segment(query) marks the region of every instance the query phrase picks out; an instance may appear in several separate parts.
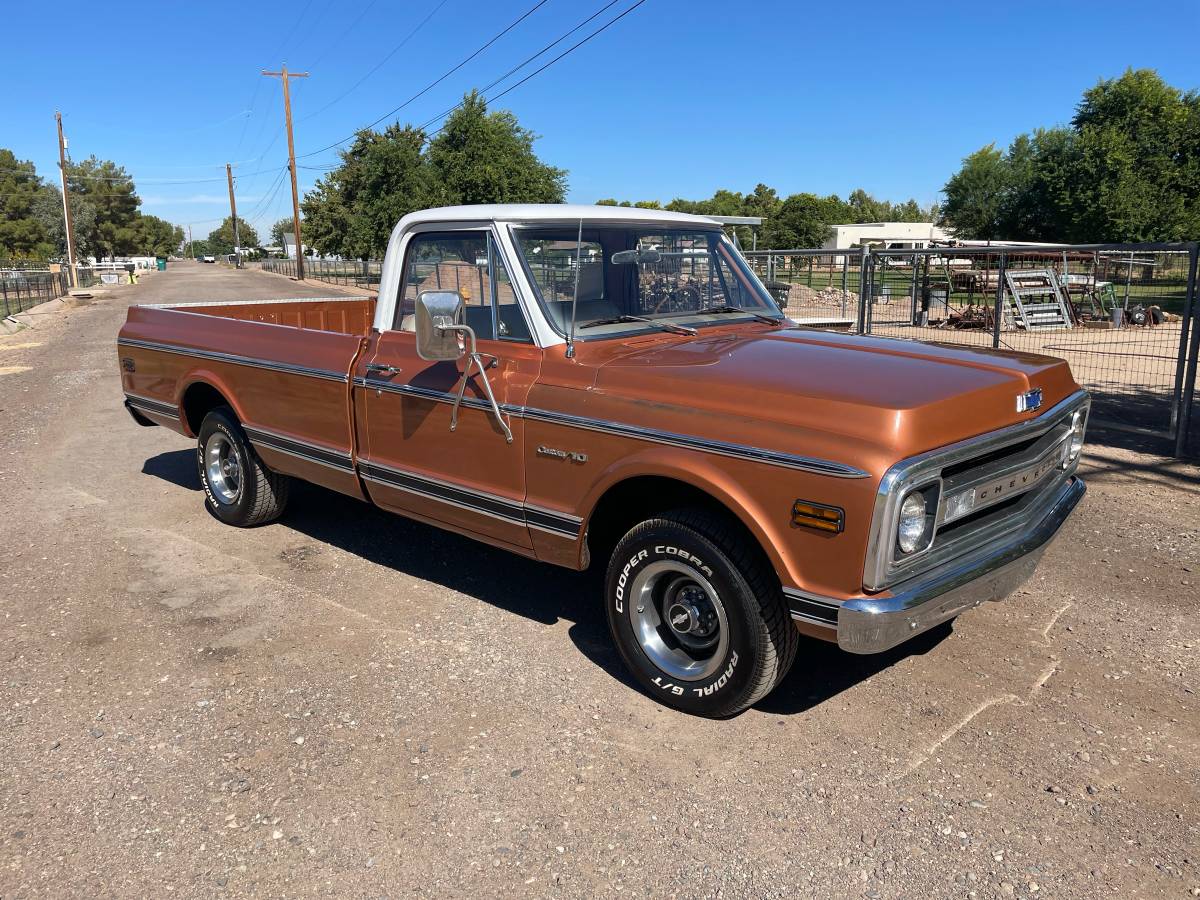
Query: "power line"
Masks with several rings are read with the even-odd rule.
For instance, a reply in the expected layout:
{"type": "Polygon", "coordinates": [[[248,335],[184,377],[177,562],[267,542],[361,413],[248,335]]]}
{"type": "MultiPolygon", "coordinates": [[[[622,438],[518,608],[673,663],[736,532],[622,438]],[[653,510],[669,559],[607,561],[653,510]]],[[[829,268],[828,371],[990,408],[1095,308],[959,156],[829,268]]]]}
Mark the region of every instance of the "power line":
{"type": "MultiPolygon", "coordinates": [[[[542,48],[479,90],[479,94],[483,94],[521,69],[572,34],[592,21],[618,3],[621,0],[611,0],[607,4],[542,48]]],[[[432,118],[419,127],[423,129],[444,118],[463,106],[465,102],[461,101],[439,115],[432,118]]]]}
{"type": "Polygon", "coordinates": [[[277,57],[285,50],[288,44],[296,33],[302,20],[303,20],[308,11],[312,7],[313,0],[308,0],[298,16],[294,19],[292,27],[285,38],[279,45],[278,52],[274,55],[277,57]]]}
{"type": "MultiPolygon", "coordinates": [[[[158,184],[162,185],[185,184],[196,184],[218,182],[224,182],[225,178],[179,179],[143,178],[130,174],[122,176],[81,175],[73,172],[71,176],[85,180],[114,182],[119,183],[128,181],[136,184],[158,184]]],[[[276,168],[271,168],[247,173],[242,173],[238,176],[248,178],[253,176],[275,172],[276,168]]],[[[0,167],[0,172],[25,172],[21,169],[0,167]]],[[[35,177],[41,178],[43,176],[37,176],[35,171],[35,177]]]]}
{"type": "Polygon", "coordinates": [[[559,55],[514,84],[502,91],[487,100],[490,103],[504,96],[527,82],[531,79],[555,64],[579,48],[645,3],[647,0],[638,0],[634,4],[604,25],[575,44],[559,55]]]}
{"type": "Polygon", "coordinates": [[[278,177],[249,214],[245,218],[249,221],[256,220],[261,216],[265,214],[270,205],[281,190],[286,169],[280,172],[278,177]]]}
{"type": "Polygon", "coordinates": [[[247,107],[248,114],[243,122],[238,141],[233,156],[238,155],[244,142],[250,119],[252,117],[261,84],[261,79],[256,79],[254,83],[251,99],[247,107]]]}
{"type": "Polygon", "coordinates": [[[385,119],[390,117],[423,95],[474,59],[508,33],[544,5],[549,0],[540,0],[535,5],[459,63],[399,105],[367,125],[355,130],[351,135],[315,151],[300,155],[299,159],[317,155],[353,139],[356,134],[365,128],[372,128],[385,119]]]}
{"type": "Polygon", "coordinates": [[[378,63],[349,88],[317,110],[298,121],[305,121],[318,115],[338,103],[355,90],[383,66],[418,33],[425,24],[445,5],[448,0],[441,0],[426,16],[418,25],[414,28],[378,63]]]}
{"type": "Polygon", "coordinates": [[[330,51],[344,40],[347,34],[355,30],[362,20],[378,0],[370,0],[350,26],[346,29],[334,40],[325,44],[325,51],[315,61],[310,64],[310,68],[315,69],[328,55],[330,51]]]}

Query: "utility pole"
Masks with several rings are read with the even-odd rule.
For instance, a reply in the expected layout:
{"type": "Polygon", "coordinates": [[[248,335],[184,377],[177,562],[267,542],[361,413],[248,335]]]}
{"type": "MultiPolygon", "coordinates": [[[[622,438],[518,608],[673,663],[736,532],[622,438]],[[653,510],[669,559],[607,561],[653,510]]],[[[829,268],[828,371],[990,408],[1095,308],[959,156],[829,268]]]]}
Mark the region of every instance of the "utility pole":
{"type": "Polygon", "coordinates": [[[280,72],[262,71],[261,75],[281,78],[282,82],[289,156],[289,164],[293,202],[294,236],[295,241],[298,279],[304,280],[304,269],[296,169],[289,85],[290,78],[308,77],[308,73],[289,73],[285,64],[280,72]]]}
{"type": "Polygon", "coordinates": [[[235,264],[236,268],[241,268],[240,241],[235,198],[231,169],[231,165],[227,163],[226,167],[230,204],[234,235],[234,250],[236,258],[235,264]]]}
{"type": "Polygon", "coordinates": [[[63,133],[61,112],[57,111],[55,115],[57,126],[61,181],[69,270],[69,282],[72,288],[78,287],[76,277],[73,228],[73,223],[68,194],[66,155],[66,140],[63,133]]]}
{"type": "Polygon", "coordinates": [[[194,245],[192,235],[192,227],[189,223],[188,228],[188,245],[191,256],[194,262],[195,257],[194,250],[194,245]]]}

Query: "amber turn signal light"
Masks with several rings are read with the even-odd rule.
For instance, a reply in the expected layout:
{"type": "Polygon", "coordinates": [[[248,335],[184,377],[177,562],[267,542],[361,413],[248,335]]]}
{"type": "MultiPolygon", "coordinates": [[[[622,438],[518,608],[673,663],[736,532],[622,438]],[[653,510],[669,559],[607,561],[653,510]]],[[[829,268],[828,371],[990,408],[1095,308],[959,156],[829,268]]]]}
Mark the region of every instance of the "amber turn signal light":
{"type": "Polygon", "coordinates": [[[833,533],[841,533],[844,529],[844,510],[840,508],[797,499],[793,504],[792,511],[792,527],[805,527],[833,533]]]}

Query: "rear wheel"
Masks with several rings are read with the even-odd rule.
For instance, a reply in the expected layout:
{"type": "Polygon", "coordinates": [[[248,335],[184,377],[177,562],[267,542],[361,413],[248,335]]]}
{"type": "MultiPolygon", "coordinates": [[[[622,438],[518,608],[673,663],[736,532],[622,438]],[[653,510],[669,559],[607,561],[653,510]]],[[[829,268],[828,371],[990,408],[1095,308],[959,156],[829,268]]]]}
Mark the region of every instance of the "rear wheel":
{"type": "Polygon", "coordinates": [[[274,520],[282,513],[287,501],[289,479],[268,469],[258,457],[232,411],[227,407],[220,407],[206,414],[198,434],[197,462],[209,509],[223,522],[240,527],[250,527],[274,520]]]}
{"type": "Polygon", "coordinates": [[[779,584],[757,547],[747,546],[744,536],[723,519],[701,510],[679,510],[640,523],[621,539],[609,563],[606,585],[607,613],[612,634],[626,665],[645,690],[662,703],[693,714],[717,718],[736,715],[766,695],[792,666],[799,636],[789,617],[779,584]]]}

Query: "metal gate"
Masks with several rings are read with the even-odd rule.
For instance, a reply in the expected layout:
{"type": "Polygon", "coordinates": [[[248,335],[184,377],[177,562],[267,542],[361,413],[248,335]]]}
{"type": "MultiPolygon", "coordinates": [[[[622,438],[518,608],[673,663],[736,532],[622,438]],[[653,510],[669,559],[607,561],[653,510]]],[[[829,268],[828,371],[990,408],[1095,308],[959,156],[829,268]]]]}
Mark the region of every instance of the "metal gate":
{"type": "Polygon", "coordinates": [[[1200,415],[1193,415],[1200,336],[1196,293],[1198,243],[1015,246],[763,251],[746,254],[790,317],[804,324],[868,334],[1056,356],[1068,360],[1077,381],[1092,393],[1095,425],[1169,439],[1177,455],[1200,454],[1200,415]]]}

